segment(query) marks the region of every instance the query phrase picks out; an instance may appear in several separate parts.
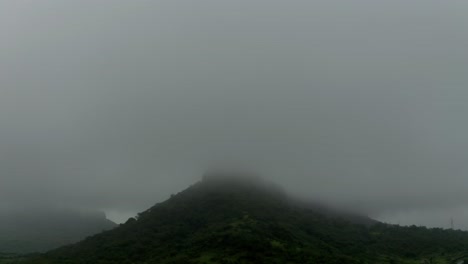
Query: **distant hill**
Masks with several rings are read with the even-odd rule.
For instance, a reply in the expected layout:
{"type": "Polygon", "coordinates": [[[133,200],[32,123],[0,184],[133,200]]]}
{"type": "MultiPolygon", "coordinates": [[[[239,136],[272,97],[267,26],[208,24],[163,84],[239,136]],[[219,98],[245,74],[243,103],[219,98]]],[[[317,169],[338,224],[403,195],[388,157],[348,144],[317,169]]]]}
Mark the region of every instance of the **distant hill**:
{"type": "Polygon", "coordinates": [[[21,253],[42,252],[82,240],[88,236],[107,230],[114,228],[116,224],[106,218],[104,213],[44,208],[23,208],[19,209],[0,211],[0,252],[17,253],[21,253]]]}
{"type": "Polygon", "coordinates": [[[214,264],[259,263],[271,264],[295,263],[299,264],[314,263],[441,263],[452,263],[464,258],[468,248],[468,232],[437,229],[428,229],[421,227],[402,227],[383,224],[365,217],[334,211],[318,206],[308,206],[308,203],[300,203],[290,197],[278,187],[256,178],[214,177],[210,176],[167,200],[156,205],[115,229],[96,235],[76,244],[64,247],[30,259],[27,263],[55,264],[70,263],[147,263],[175,264],[199,263],[214,264]]]}

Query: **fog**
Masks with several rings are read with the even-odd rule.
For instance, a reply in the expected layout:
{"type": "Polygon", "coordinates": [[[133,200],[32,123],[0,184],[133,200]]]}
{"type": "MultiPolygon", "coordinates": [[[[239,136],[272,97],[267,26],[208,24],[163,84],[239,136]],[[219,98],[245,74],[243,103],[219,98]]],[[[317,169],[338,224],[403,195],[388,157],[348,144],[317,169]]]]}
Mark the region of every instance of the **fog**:
{"type": "Polygon", "coordinates": [[[337,0],[278,1],[274,0],[199,1],[49,0],[0,0],[0,207],[61,206],[104,210],[112,220],[121,221],[199,180],[206,169],[224,163],[254,170],[292,193],[311,199],[320,199],[354,208],[387,222],[446,227],[454,216],[458,228],[468,228],[468,121],[468,51],[468,2],[459,0],[357,0],[353,1],[337,0]]]}

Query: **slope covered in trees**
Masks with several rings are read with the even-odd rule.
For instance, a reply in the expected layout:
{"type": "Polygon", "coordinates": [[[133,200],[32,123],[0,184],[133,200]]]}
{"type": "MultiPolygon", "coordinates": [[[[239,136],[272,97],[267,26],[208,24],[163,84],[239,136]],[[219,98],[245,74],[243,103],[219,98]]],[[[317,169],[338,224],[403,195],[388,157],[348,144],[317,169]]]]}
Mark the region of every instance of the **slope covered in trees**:
{"type": "Polygon", "coordinates": [[[463,258],[468,249],[468,232],[454,231],[416,227],[401,227],[382,224],[367,218],[336,213],[328,214],[314,207],[305,206],[290,198],[278,188],[258,180],[242,180],[225,178],[221,180],[213,179],[206,179],[192,186],[162,203],[156,205],[113,230],[96,235],[74,245],[64,247],[30,259],[27,263],[168,263],[218,263],[222,264],[247,263],[398,263],[453,263],[463,258]]]}

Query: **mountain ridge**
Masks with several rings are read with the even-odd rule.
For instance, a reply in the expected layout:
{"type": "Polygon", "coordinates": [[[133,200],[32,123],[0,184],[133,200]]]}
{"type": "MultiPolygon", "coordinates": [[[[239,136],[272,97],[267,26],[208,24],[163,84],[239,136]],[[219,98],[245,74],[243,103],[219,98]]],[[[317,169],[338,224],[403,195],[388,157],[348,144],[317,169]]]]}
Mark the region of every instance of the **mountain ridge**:
{"type": "Polygon", "coordinates": [[[280,188],[262,180],[226,177],[214,178],[210,176],[146,210],[117,228],[88,238],[76,244],[63,247],[31,259],[26,263],[163,263],[204,263],[208,264],[269,263],[420,263],[421,259],[438,257],[447,260],[458,254],[462,254],[468,246],[468,233],[459,231],[448,231],[415,227],[400,227],[380,223],[362,216],[356,221],[346,215],[323,213],[316,208],[308,208],[290,197],[280,188]]]}

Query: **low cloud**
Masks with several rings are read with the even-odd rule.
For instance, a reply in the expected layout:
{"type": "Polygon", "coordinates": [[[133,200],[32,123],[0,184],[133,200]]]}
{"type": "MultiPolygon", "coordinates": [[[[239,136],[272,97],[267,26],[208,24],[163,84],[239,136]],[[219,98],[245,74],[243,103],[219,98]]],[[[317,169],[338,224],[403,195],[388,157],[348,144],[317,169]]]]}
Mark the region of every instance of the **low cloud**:
{"type": "Polygon", "coordinates": [[[348,205],[375,215],[391,214],[409,210],[450,210],[467,206],[467,134],[468,64],[467,3],[460,1],[352,1],[207,1],[98,1],[0,1],[0,70],[0,202],[5,206],[55,205],[106,210],[116,218],[142,210],[197,181],[205,170],[218,163],[231,162],[254,169],[297,195],[348,205]]]}

